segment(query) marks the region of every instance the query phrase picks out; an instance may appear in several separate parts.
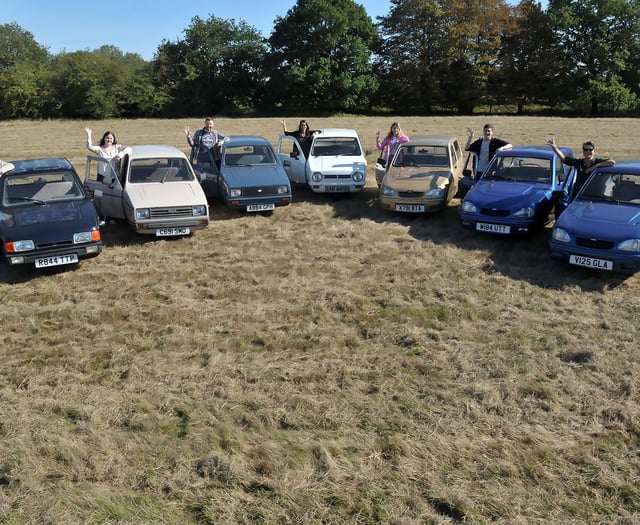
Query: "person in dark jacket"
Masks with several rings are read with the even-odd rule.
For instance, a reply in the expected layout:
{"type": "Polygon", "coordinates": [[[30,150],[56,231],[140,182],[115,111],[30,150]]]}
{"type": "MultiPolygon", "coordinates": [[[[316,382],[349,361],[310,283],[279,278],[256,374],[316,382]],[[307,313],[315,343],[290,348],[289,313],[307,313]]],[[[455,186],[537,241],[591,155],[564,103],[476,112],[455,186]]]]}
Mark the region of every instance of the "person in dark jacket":
{"type": "Polygon", "coordinates": [[[494,136],[494,129],[492,125],[488,123],[483,126],[483,137],[471,142],[474,136],[474,132],[473,128],[467,128],[468,139],[465,147],[465,151],[469,151],[474,153],[477,161],[476,164],[474,179],[478,179],[484,171],[497,151],[507,150],[513,147],[509,142],[494,136]]]}

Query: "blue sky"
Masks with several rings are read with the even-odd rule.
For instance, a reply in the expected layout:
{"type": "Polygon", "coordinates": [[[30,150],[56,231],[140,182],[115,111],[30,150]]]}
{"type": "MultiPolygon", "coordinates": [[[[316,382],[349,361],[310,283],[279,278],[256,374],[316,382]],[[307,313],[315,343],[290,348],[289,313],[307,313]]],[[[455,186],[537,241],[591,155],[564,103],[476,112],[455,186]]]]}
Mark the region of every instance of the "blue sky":
{"type": "MultiPolygon", "coordinates": [[[[64,51],[92,50],[106,44],[116,46],[123,52],[139,53],[145,60],[151,60],[162,40],[174,41],[184,38],[184,31],[190,24],[193,17],[198,16],[205,20],[212,14],[219,18],[226,19],[244,20],[268,37],[271,32],[276,16],[284,17],[289,9],[295,5],[296,0],[242,0],[192,1],[183,3],[178,0],[134,0],[124,9],[118,9],[125,2],[64,0],[45,1],[39,0],[3,0],[0,10],[0,24],[17,23],[22,29],[31,33],[36,41],[54,54],[64,51]]],[[[390,4],[390,0],[360,0],[375,23],[376,17],[387,14],[390,4]]]]}

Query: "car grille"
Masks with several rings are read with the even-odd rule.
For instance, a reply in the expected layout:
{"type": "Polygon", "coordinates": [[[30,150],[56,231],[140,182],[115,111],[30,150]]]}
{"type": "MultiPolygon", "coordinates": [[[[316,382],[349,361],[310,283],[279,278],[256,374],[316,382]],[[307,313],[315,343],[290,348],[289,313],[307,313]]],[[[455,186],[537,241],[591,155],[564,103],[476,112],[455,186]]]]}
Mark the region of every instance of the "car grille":
{"type": "Polygon", "coordinates": [[[582,247],[603,250],[608,250],[614,248],[614,243],[609,241],[598,240],[586,238],[576,238],[576,245],[582,247]]]}
{"type": "Polygon", "coordinates": [[[38,243],[37,245],[37,249],[45,249],[59,247],[73,246],[73,244],[72,240],[65,240],[63,241],[59,241],[43,243],[38,243]]]}
{"type": "Polygon", "coordinates": [[[269,187],[257,187],[243,188],[242,195],[247,197],[260,196],[265,196],[278,195],[278,186],[271,186],[269,187]]]}
{"type": "Polygon", "coordinates": [[[324,175],[324,179],[329,180],[344,180],[353,178],[351,173],[348,174],[328,174],[324,175]]]}
{"type": "Polygon", "coordinates": [[[193,217],[193,210],[191,206],[187,206],[183,207],[159,208],[151,208],[150,213],[151,218],[162,218],[185,217],[193,217]]]}
{"type": "Polygon", "coordinates": [[[406,191],[402,192],[398,192],[398,196],[402,198],[418,198],[423,196],[424,192],[409,191],[406,191]]]}
{"type": "Polygon", "coordinates": [[[481,214],[489,216],[498,217],[506,217],[510,214],[509,210],[499,210],[486,208],[482,208],[481,210],[481,214]]]}

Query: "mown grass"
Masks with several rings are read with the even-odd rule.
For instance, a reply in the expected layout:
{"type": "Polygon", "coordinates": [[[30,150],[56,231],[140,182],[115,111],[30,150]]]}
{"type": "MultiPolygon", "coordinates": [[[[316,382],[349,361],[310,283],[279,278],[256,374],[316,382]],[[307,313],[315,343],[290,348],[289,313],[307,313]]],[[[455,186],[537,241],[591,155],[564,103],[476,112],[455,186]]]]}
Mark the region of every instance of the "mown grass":
{"type": "MultiPolygon", "coordinates": [[[[267,217],[236,214],[213,202],[211,227],[183,240],[143,239],[120,223],[105,226],[105,251],[73,269],[41,272],[0,268],[0,521],[11,524],[140,523],[387,523],[392,524],[443,523],[637,523],[640,510],[638,443],[639,436],[638,279],[563,267],[548,259],[545,232],[527,241],[492,238],[464,230],[458,223],[458,200],[436,217],[404,217],[379,209],[372,171],[364,192],[349,198],[326,198],[298,189],[294,204],[267,217]]],[[[638,120],[472,117],[401,118],[407,133],[455,133],[463,140],[465,126],[492,121],[498,134],[515,142],[541,142],[549,132],[576,149],[585,138],[594,138],[602,155],[635,157],[638,120]]],[[[84,170],[84,122],[0,122],[4,159],[63,154],[84,170]]],[[[185,147],[182,126],[198,121],[141,121],[91,122],[95,135],[112,128],[122,143],[169,143],[185,147]]],[[[309,120],[312,127],[355,127],[375,160],[374,131],[388,129],[391,119],[345,117],[309,120]]],[[[279,119],[218,120],[217,127],[229,133],[258,133],[276,142],[279,119]]]]}

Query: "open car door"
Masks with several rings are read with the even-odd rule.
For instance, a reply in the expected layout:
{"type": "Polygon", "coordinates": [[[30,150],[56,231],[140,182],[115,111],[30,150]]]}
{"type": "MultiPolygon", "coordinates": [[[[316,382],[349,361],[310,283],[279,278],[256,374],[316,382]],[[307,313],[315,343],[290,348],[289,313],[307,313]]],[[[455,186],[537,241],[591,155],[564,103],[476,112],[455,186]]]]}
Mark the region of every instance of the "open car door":
{"type": "Polygon", "coordinates": [[[101,217],[108,217],[120,219],[125,219],[125,216],[122,199],[123,191],[120,175],[109,161],[103,158],[87,156],[84,185],[90,192],[93,196],[95,206],[98,213],[101,217]]]}
{"type": "Polygon", "coordinates": [[[294,137],[286,135],[280,135],[278,141],[277,150],[277,154],[291,183],[307,184],[306,173],[306,159],[298,142],[294,137]]]}

